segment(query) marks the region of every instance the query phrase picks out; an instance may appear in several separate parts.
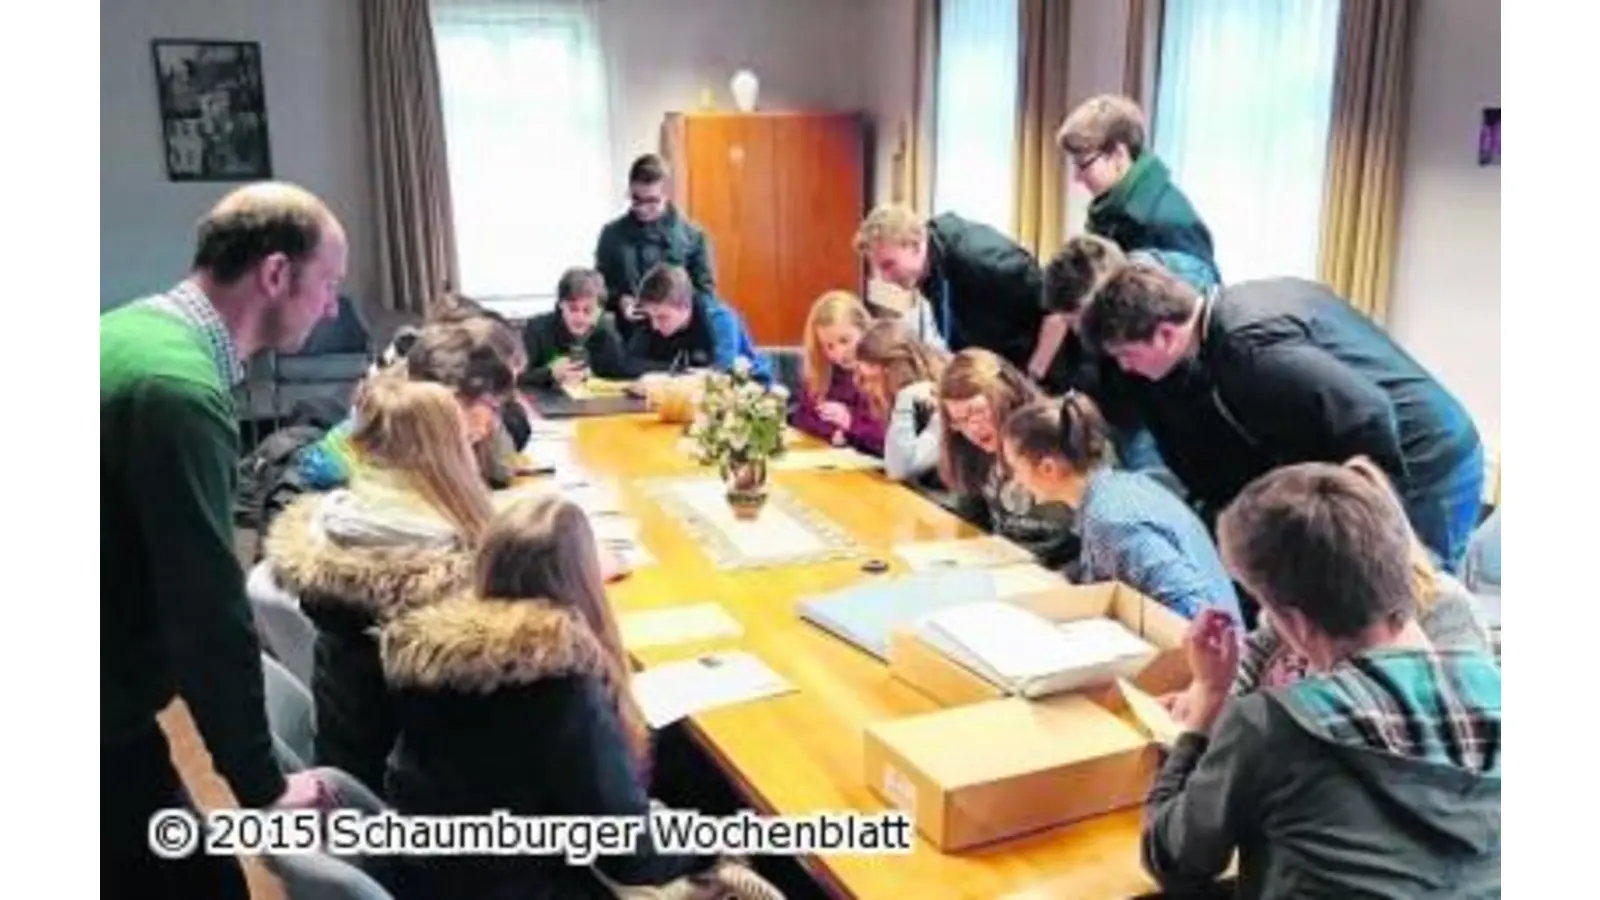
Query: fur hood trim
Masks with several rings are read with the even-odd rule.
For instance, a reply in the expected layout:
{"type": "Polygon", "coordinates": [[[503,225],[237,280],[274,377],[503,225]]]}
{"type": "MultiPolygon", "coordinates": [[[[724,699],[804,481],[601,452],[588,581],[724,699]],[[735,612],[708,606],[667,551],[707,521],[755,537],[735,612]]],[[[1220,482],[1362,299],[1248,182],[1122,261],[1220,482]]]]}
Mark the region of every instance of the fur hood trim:
{"type": "Polygon", "coordinates": [[[413,610],[382,629],[381,654],[386,678],[392,686],[481,693],[562,676],[606,677],[607,655],[598,640],[576,612],[559,609],[542,599],[505,600],[458,596],[435,605],[413,610]]]}
{"type": "Polygon", "coordinates": [[[276,517],[263,543],[264,554],[281,588],[297,596],[305,607],[344,607],[384,621],[410,608],[432,603],[464,588],[470,580],[471,556],[461,550],[417,547],[345,547],[317,535],[313,523],[322,495],[298,499],[276,517]]]}

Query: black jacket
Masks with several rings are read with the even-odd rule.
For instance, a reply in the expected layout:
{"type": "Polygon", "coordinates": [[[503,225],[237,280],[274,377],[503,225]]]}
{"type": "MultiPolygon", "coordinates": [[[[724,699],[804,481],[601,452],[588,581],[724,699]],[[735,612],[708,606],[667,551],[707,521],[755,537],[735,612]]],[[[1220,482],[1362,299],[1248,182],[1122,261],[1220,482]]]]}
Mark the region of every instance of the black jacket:
{"type": "MultiPolygon", "coordinates": [[[[555,380],[550,370],[551,363],[558,357],[569,355],[574,345],[579,343],[567,327],[558,309],[530,318],[524,326],[523,339],[527,353],[529,367],[523,378],[524,386],[536,388],[555,387],[555,380]]],[[[611,379],[625,379],[631,376],[622,342],[613,317],[605,312],[581,342],[586,353],[590,372],[597,377],[611,379]]]]}
{"type": "Polygon", "coordinates": [[[697,295],[715,295],[715,286],[711,245],[703,230],[679,212],[675,206],[670,206],[655,222],[643,223],[627,212],[605,225],[600,232],[595,253],[595,266],[605,281],[608,296],[607,309],[617,316],[617,327],[625,338],[639,326],[621,317],[620,298],[625,295],[637,296],[639,283],[652,267],[663,262],[681,266],[686,269],[697,295]]]}
{"type": "MultiPolygon", "coordinates": [[[[918,287],[933,308],[946,343],[953,353],[972,346],[988,349],[1025,371],[1033,352],[1044,315],[1041,270],[1033,255],[992,227],[945,212],[928,222],[928,256],[925,274],[918,287]]],[[[1059,353],[1044,386],[1055,392],[1066,388],[1066,353],[1059,353]]]]}
{"type": "Polygon", "coordinates": [[[1320,283],[1288,278],[1241,283],[1221,290],[1202,312],[1199,349],[1195,359],[1143,394],[1147,420],[1168,465],[1213,514],[1250,481],[1274,467],[1304,461],[1341,462],[1359,453],[1370,457],[1386,471],[1403,497],[1416,498],[1439,486],[1480,447],[1478,432],[1463,406],[1382,330],[1320,283]]]}
{"type": "Polygon", "coordinates": [[[382,790],[385,761],[397,732],[378,657],[376,628],[407,608],[433,603],[463,587],[470,569],[470,557],[463,552],[401,547],[369,548],[341,547],[317,535],[312,521],[324,495],[310,495],[294,503],[277,516],[265,540],[265,556],[280,587],[296,596],[317,630],[311,691],[316,709],[316,764],[341,768],[375,791],[382,790]]]}
{"type": "MultiPolygon", "coordinates": [[[[485,815],[501,809],[514,816],[646,816],[648,796],[606,680],[603,648],[577,616],[539,600],[488,600],[463,595],[402,616],[383,630],[382,663],[393,694],[402,731],[387,773],[389,800],[405,815],[485,815]]],[[[587,867],[570,867],[560,856],[389,858],[370,869],[399,898],[609,898],[587,867]]],[[[632,855],[602,856],[594,862],[612,881],[633,885],[661,885],[709,866],[711,859],[659,855],[645,838],[632,855]]]]}

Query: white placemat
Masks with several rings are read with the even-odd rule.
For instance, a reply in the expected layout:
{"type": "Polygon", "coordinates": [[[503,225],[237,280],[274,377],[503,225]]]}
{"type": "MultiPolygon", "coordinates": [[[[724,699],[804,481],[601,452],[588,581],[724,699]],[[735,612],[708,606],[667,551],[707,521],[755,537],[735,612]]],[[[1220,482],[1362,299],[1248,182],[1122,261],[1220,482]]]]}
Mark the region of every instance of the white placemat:
{"type": "Polygon", "coordinates": [[[770,484],[767,503],[757,518],[747,521],[736,518],[727,500],[725,483],[712,477],[667,478],[640,482],[646,494],[683,525],[718,567],[735,569],[806,563],[855,556],[853,539],[843,529],[778,486],[770,484]]]}

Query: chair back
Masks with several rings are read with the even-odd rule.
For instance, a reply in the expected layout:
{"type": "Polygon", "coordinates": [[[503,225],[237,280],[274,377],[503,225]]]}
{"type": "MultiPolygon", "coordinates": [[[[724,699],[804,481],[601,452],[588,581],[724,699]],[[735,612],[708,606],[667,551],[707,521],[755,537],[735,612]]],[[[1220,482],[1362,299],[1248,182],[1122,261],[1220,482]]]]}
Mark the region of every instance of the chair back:
{"type": "Polygon", "coordinates": [[[283,666],[270,656],[262,654],[262,660],[267,719],[276,745],[294,755],[288,758],[280,751],[280,762],[300,764],[294,768],[301,768],[314,759],[315,727],[314,702],[309,690],[283,666]]]}
{"type": "Polygon", "coordinates": [[[311,684],[316,632],[314,624],[302,611],[296,598],[278,587],[268,564],[264,561],[253,567],[247,580],[246,591],[251,604],[258,632],[272,655],[304,685],[311,684]]]}

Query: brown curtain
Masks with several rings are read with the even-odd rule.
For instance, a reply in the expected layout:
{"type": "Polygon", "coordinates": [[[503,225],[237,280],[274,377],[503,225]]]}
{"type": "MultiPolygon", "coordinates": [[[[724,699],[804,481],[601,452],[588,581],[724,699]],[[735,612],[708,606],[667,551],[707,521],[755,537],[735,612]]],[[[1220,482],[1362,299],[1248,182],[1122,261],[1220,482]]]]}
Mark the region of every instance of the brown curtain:
{"type": "Polygon", "coordinates": [[[1153,123],[1160,48],[1161,23],[1164,11],[1164,0],[1128,0],[1128,16],[1123,77],[1123,94],[1139,103],[1145,114],[1147,123],[1153,123]]]}
{"type": "Polygon", "coordinates": [[[939,36],[939,0],[915,0],[914,50],[915,66],[912,109],[896,122],[894,166],[891,187],[891,200],[929,214],[932,202],[935,93],[939,36]]]}
{"type": "Polygon", "coordinates": [[[362,0],[366,114],[373,173],[378,254],[377,280],[383,307],[395,312],[424,316],[433,300],[459,284],[448,174],[439,76],[428,0],[362,0]]]}
{"type": "Polygon", "coordinates": [[[1410,74],[1410,38],[1414,9],[1412,0],[1345,0],[1342,4],[1320,240],[1320,277],[1358,309],[1380,323],[1386,319],[1395,261],[1410,74]]]}
{"type": "Polygon", "coordinates": [[[1071,3],[1066,0],[1020,0],[1020,39],[1021,53],[1014,194],[1016,200],[1012,232],[1019,244],[1041,259],[1048,259],[1058,249],[1062,239],[1064,198],[1063,156],[1055,145],[1055,135],[1067,113],[1067,70],[1071,3]]]}

